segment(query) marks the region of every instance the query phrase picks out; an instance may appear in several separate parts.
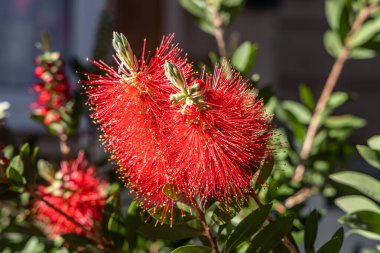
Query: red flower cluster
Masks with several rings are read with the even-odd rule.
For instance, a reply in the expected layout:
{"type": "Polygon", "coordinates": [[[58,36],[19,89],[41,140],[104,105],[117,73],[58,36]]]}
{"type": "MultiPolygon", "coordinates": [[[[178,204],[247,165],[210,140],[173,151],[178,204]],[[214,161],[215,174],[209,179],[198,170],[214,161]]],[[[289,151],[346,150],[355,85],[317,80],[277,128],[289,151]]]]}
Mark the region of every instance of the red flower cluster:
{"type": "Polygon", "coordinates": [[[223,67],[216,66],[213,75],[200,75],[204,78],[182,84],[184,88],[172,97],[173,105],[165,120],[168,124],[169,131],[168,136],[171,146],[172,165],[176,170],[182,190],[188,196],[199,196],[202,203],[208,199],[213,198],[224,203],[239,202],[239,199],[245,199],[247,194],[252,188],[252,181],[255,170],[269,154],[268,142],[272,134],[270,121],[272,116],[266,114],[262,101],[256,99],[256,95],[252,90],[248,90],[248,85],[239,74],[231,71],[229,78],[224,72],[223,67]]]}
{"type": "MultiPolygon", "coordinates": [[[[106,191],[107,184],[95,176],[95,167],[89,166],[83,155],[82,151],[78,156],[76,160],[70,161],[62,161],[60,170],[56,173],[53,181],[47,186],[37,186],[38,194],[45,200],[58,208],[90,231],[94,232],[94,221],[100,222],[102,212],[102,208],[105,203],[106,191]]],[[[83,230],[64,216],[49,206],[43,200],[36,200],[34,203],[34,209],[37,215],[37,219],[44,225],[49,236],[52,237],[63,234],[70,233],[84,234],[83,230]]]]}
{"type": "Polygon", "coordinates": [[[46,52],[36,58],[35,62],[36,66],[35,71],[35,76],[41,81],[33,85],[33,91],[38,94],[37,100],[31,105],[33,117],[40,118],[44,125],[48,126],[55,122],[58,123],[62,121],[62,115],[66,113],[65,104],[70,98],[70,86],[63,70],[63,63],[58,52],[46,52]]]}
{"type": "Polygon", "coordinates": [[[115,33],[114,45],[117,55],[118,71],[101,62],[93,63],[106,72],[106,76],[88,74],[89,80],[84,81],[89,103],[93,111],[92,117],[100,126],[103,133],[101,137],[112,157],[120,167],[119,171],[122,179],[140,198],[144,207],[163,206],[167,212],[173,205],[175,200],[180,198],[191,203],[196,196],[204,203],[211,197],[224,203],[246,198],[247,192],[251,190],[254,171],[269,153],[268,142],[272,135],[270,117],[265,112],[262,101],[256,99],[256,95],[248,87],[239,74],[232,71],[227,76],[221,67],[216,67],[213,75],[202,74],[200,78],[191,69],[191,64],[187,63],[186,58],[180,57],[180,49],[170,44],[174,36],[165,37],[152,58],[148,61],[143,56],[138,62],[125,37],[115,33]]]}
{"type": "Polygon", "coordinates": [[[88,74],[89,80],[83,82],[87,84],[84,88],[89,97],[89,104],[93,112],[92,117],[96,123],[100,125],[103,134],[101,138],[107,151],[111,153],[113,160],[117,161],[121,178],[131,190],[139,196],[144,206],[159,205],[166,205],[173,202],[162,192],[162,188],[168,183],[173,183],[173,179],[170,175],[171,163],[169,159],[167,143],[162,142],[165,135],[162,111],[164,107],[170,107],[168,100],[171,83],[165,76],[164,65],[167,60],[175,62],[183,71],[186,77],[190,77],[191,65],[187,64],[186,59],[179,56],[181,52],[176,46],[170,45],[174,36],[164,37],[160,45],[150,60],[144,59],[145,44],[143,50],[142,57],[139,62],[133,53],[128,42],[124,36],[115,34],[114,46],[117,51],[119,69],[117,71],[102,62],[92,62],[108,74],[104,76],[100,75],[88,74]]]}

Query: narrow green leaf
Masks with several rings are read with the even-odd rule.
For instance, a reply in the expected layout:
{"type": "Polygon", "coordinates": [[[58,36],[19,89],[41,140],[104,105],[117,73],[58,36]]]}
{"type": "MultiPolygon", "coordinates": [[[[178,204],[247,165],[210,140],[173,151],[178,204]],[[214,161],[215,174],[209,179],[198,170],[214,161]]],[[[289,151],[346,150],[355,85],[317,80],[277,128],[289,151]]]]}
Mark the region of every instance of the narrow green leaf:
{"type": "Polygon", "coordinates": [[[336,57],[338,56],[343,48],[343,47],[339,34],[330,30],[328,31],[326,31],[324,35],[324,44],[326,49],[331,56],[336,57]]]}
{"type": "Polygon", "coordinates": [[[350,58],[355,59],[367,59],[374,58],[376,56],[377,52],[375,50],[371,49],[364,48],[360,47],[357,47],[352,50],[350,54],[350,58]]]}
{"type": "Polygon", "coordinates": [[[286,110],[292,113],[294,117],[298,119],[300,123],[307,124],[310,122],[311,118],[311,114],[309,110],[303,105],[299,103],[294,101],[287,100],[282,103],[282,107],[286,110]]]}
{"type": "Polygon", "coordinates": [[[358,211],[353,213],[347,214],[340,218],[339,221],[351,227],[351,228],[364,230],[375,233],[380,234],[380,213],[378,213],[370,211],[358,211]]]}
{"type": "Polygon", "coordinates": [[[328,104],[327,102],[327,107],[331,108],[329,109],[334,109],[339,107],[348,101],[350,97],[349,96],[346,92],[334,92],[329,99],[328,104]]]}
{"type": "Polygon", "coordinates": [[[195,229],[185,224],[180,224],[171,226],[166,224],[162,225],[155,225],[155,223],[147,223],[137,229],[137,232],[149,239],[158,239],[162,240],[173,241],[197,237],[203,234],[203,231],[195,229]]]}
{"type": "Polygon", "coordinates": [[[211,248],[206,246],[202,246],[186,245],[187,246],[182,246],[170,252],[173,253],[208,253],[212,252],[212,250],[211,248]]]}
{"type": "Polygon", "coordinates": [[[333,236],[331,240],[330,240],[321,247],[317,252],[318,253],[339,253],[340,251],[340,249],[343,243],[344,237],[344,232],[343,228],[339,228],[333,236]]]}
{"type": "Polygon", "coordinates": [[[13,183],[18,185],[21,184],[25,184],[26,182],[25,178],[23,177],[24,167],[23,163],[20,156],[18,155],[13,158],[10,163],[6,170],[6,175],[13,183]]]}
{"type": "Polygon", "coordinates": [[[357,32],[353,35],[351,44],[353,48],[357,47],[363,44],[368,41],[380,32],[380,17],[376,19],[365,22],[358,32],[357,32]]]}
{"type": "Polygon", "coordinates": [[[340,208],[346,213],[351,213],[364,210],[367,210],[380,213],[380,207],[374,202],[368,198],[363,196],[357,195],[353,195],[349,196],[346,196],[338,198],[335,200],[335,204],[340,208]]]}
{"type": "Polygon", "coordinates": [[[243,76],[247,76],[254,63],[256,56],[258,48],[257,44],[252,44],[251,42],[247,41],[243,43],[236,49],[236,50],[232,56],[231,61],[231,62],[235,69],[239,71],[243,76]]]}
{"type": "Polygon", "coordinates": [[[162,191],[165,195],[171,199],[176,200],[180,199],[179,198],[179,196],[177,192],[178,190],[176,186],[171,184],[165,184],[165,185],[162,190],[162,191]]]}
{"type": "Polygon", "coordinates": [[[349,171],[343,171],[345,172],[340,172],[330,175],[329,177],[334,181],[351,187],[376,200],[376,201],[380,201],[380,181],[372,177],[365,174],[359,172],[349,171]]]}
{"type": "Polygon", "coordinates": [[[314,245],[318,231],[318,214],[316,210],[313,210],[310,214],[307,220],[306,220],[304,236],[304,242],[305,252],[308,253],[313,253],[314,251],[314,245]]]}
{"type": "Polygon", "coordinates": [[[357,129],[358,128],[364,127],[366,124],[366,120],[352,115],[346,114],[348,115],[331,116],[325,119],[324,124],[326,127],[331,128],[347,128],[345,127],[353,128],[357,129]]]}
{"type": "Polygon", "coordinates": [[[358,229],[352,229],[347,232],[347,236],[353,235],[354,234],[359,235],[372,240],[380,240],[380,234],[374,233],[369,231],[358,229]]]}
{"type": "Polygon", "coordinates": [[[344,5],[342,0],[326,0],[325,3],[325,10],[326,18],[330,26],[333,30],[338,30],[340,21],[340,17],[341,17],[344,5]]]}
{"type": "Polygon", "coordinates": [[[305,84],[301,84],[299,87],[299,89],[300,99],[305,106],[311,111],[314,111],[315,107],[315,101],[312,93],[309,87],[305,84]]]}
{"type": "Polygon", "coordinates": [[[21,175],[23,175],[24,171],[24,165],[22,160],[20,156],[21,155],[16,155],[18,156],[13,157],[9,165],[9,166],[13,168],[21,175]]]}
{"type": "Polygon", "coordinates": [[[130,205],[129,207],[127,216],[125,220],[125,225],[126,233],[125,237],[128,243],[128,247],[130,251],[131,253],[135,247],[138,237],[137,233],[136,232],[138,228],[144,224],[141,217],[140,213],[140,209],[137,201],[133,201],[130,205]]]}
{"type": "Polygon", "coordinates": [[[273,249],[280,243],[282,238],[288,234],[292,228],[294,216],[285,216],[277,218],[274,222],[270,224],[265,227],[258,233],[256,235],[251,242],[250,245],[246,251],[246,253],[266,253],[273,249]]]}
{"type": "Polygon", "coordinates": [[[218,225],[220,226],[227,223],[228,222],[234,217],[237,215],[240,210],[240,206],[233,204],[226,206],[219,204],[218,204],[212,214],[211,219],[213,223],[218,225]]]}
{"type": "Polygon", "coordinates": [[[375,135],[377,136],[371,136],[373,137],[369,138],[367,142],[370,148],[375,150],[380,151],[380,135],[375,135]]]}
{"type": "Polygon", "coordinates": [[[378,169],[380,169],[380,151],[374,150],[366,146],[360,145],[356,145],[357,149],[361,156],[365,159],[367,163],[374,167],[378,169]]]}
{"type": "Polygon", "coordinates": [[[48,182],[53,182],[53,181],[55,177],[55,171],[52,164],[51,164],[47,161],[42,159],[37,162],[37,164],[38,172],[41,177],[48,182]]]}
{"type": "Polygon", "coordinates": [[[263,225],[265,221],[268,216],[272,206],[272,204],[268,204],[260,208],[255,210],[239,223],[235,229],[230,235],[227,240],[225,247],[224,252],[233,252],[239,244],[248,239],[258,231],[263,225]]]}

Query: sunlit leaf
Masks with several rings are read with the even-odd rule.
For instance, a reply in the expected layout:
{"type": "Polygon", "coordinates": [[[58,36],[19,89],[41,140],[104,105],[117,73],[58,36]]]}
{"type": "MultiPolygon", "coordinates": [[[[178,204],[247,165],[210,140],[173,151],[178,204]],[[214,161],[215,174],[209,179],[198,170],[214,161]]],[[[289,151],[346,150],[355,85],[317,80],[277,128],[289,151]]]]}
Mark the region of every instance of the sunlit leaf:
{"type": "Polygon", "coordinates": [[[359,172],[351,171],[342,171],[344,172],[340,172],[330,175],[329,177],[334,181],[351,187],[376,200],[376,201],[380,201],[380,181],[368,175],[359,172]]]}

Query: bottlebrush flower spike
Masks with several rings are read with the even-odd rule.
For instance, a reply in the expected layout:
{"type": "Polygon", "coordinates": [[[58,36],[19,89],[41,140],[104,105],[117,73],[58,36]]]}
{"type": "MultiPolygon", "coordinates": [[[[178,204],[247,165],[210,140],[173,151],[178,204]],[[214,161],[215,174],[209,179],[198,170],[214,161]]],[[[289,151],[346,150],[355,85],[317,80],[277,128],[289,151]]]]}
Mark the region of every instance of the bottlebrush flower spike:
{"type": "MultiPolygon", "coordinates": [[[[177,171],[180,188],[186,191],[186,196],[190,199],[198,196],[203,203],[211,198],[215,199],[225,204],[245,199],[248,193],[252,188],[254,173],[258,166],[270,152],[268,143],[272,135],[271,116],[266,114],[262,101],[257,99],[255,93],[249,89],[247,84],[238,73],[232,71],[229,79],[223,72],[223,67],[216,66],[214,74],[205,76],[205,80],[201,79],[188,82],[180,92],[176,87],[173,91],[178,93],[170,95],[173,102],[172,112],[166,114],[170,132],[169,138],[172,145],[173,164],[177,171]]],[[[173,81],[174,87],[178,86],[176,75],[172,75],[180,70],[173,63],[167,63],[166,74],[169,80],[173,81]]]]}
{"type": "Polygon", "coordinates": [[[171,104],[169,97],[172,90],[170,81],[165,77],[164,66],[166,60],[175,63],[187,79],[191,78],[191,66],[184,57],[180,57],[181,51],[177,46],[172,45],[173,35],[163,38],[160,45],[150,59],[145,59],[145,42],[143,48],[142,56],[139,62],[133,53],[129,43],[123,34],[114,33],[113,44],[116,54],[117,70],[100,61],[93,63],[105,72],[105,75],[87,74],[89,80],[83,81],[88,98],[88,102],[93,112],[91,116],[99,126],[103,133],[101,137],[106,149],[119,167],[118,171],[121,178],[125,183],[139,198],[143,207],[159,206],[170,207],[175,202],[162,192],[165,185],[174,183],[174,175],[171,170],[167,139],[163,137],[166,133],[162,117],[163,111],[170,108],[171,104]]]}
{"type": "Polygon", "coordinates": [[[53,134],[61,134],[69,131],[69,128],[72,124],[70,117],[72,104],[70,92],[70,85],[66,76],[64,73],[64,65],[59,52],[50,52],[49,45],[43,44],[44,53],[36,57],[35,62],[36,66],[35,71],[35,76],[39,79],[37,83],[33,85],[32,90],[39,95],[38,96],[35,102],[31,104],[32,113],[33,118],[45,125],[53,134]]]}
{"type": "MultiPolygon", "coordinates": [[[[94,232],[94,221],[99,222],[101,219],[102,210],[105,203],[106,194],[105,190],[108,184],[104,182],[95,175],[95,167],[89,166],[87,162],[84,158],[84,154],[80,152],[76,160],[70,161],[62,161],[60,170],[55,174],[54,179],[48,186],[38,186],[37,190],[39,195],[45,200],[49,202],[86,228],[90,231],[94,232]]],[[[51,237],[68,233],[72,233],[83,234],[84,232],[81,228],[49,206],[43,200],[36,200],[34,203],[34,211],[36,212],[37,218],[44,226],[46,233],[51,237]]]]}

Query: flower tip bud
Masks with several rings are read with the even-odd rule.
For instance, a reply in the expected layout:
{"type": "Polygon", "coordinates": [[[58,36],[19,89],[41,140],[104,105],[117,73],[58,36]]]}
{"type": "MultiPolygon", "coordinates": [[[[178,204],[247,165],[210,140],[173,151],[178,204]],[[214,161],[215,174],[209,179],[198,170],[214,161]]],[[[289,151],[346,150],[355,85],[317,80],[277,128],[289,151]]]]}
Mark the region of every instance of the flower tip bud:
{"type": "Polygon", "coordinates": [[[165,74],[166,76],[174,85],[176,87],[180,90],[185,93],[187,93],[186,88],[186,82],[184,77],[182,73],[177,66],[173,63],[169,61],[165,61],[164,70],[165,68],[165,74]]]}

